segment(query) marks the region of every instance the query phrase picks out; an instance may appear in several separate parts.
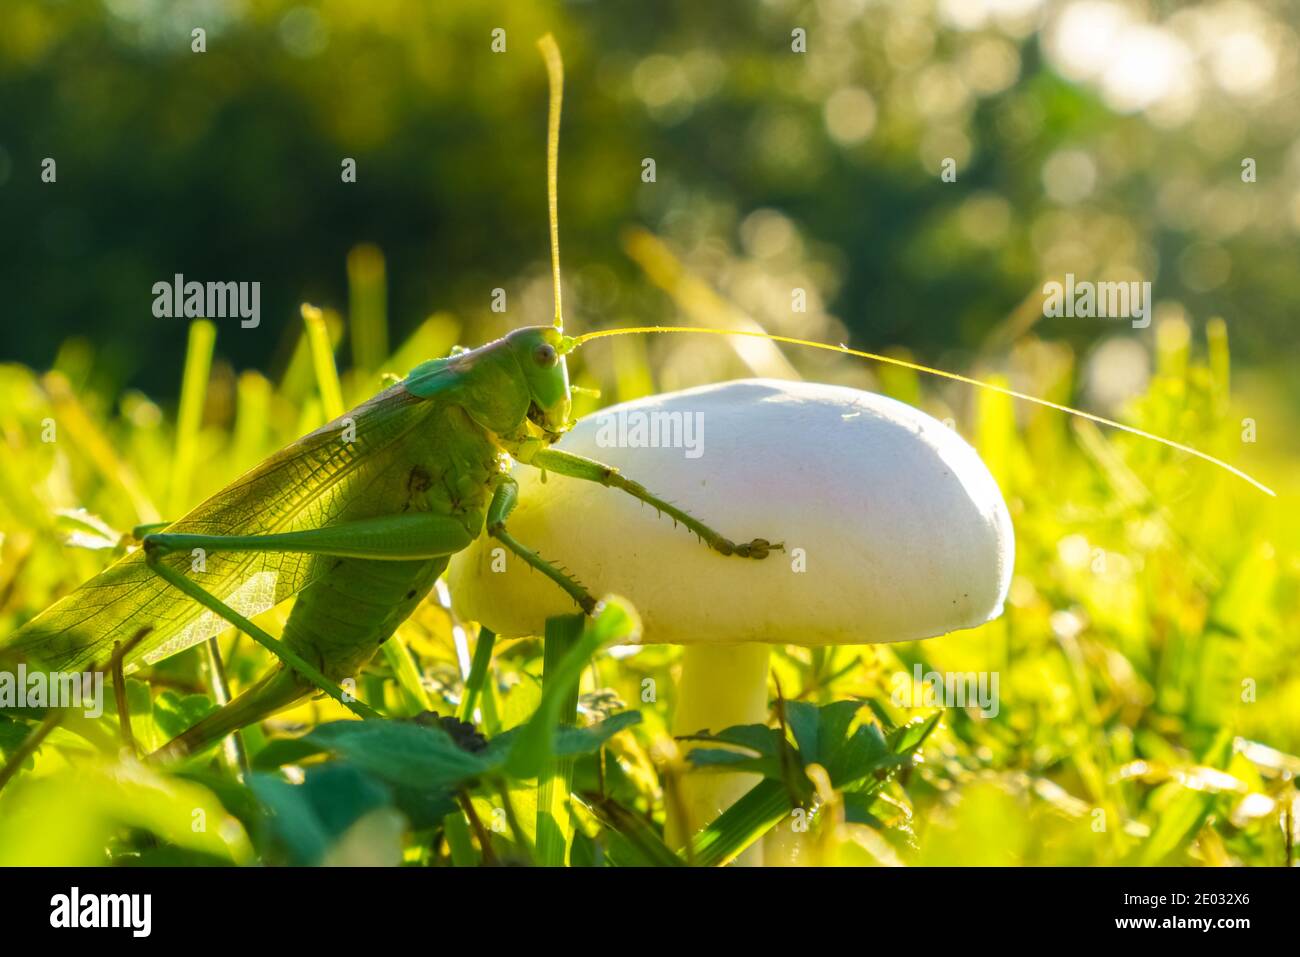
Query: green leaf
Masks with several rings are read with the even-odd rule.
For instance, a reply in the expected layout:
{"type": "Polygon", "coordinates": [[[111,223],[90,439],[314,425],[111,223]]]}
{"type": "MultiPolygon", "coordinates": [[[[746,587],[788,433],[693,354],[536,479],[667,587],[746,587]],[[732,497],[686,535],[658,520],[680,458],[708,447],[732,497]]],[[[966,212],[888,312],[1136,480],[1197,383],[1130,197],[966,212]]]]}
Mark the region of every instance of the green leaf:
{"type": "Polygon", "coordinates": [[[711,768],[723,772],[750,773],[758,773],[768,778],[781,779],[780,763],[777,759],[769,757],[756,757],[740,752],[723,749],[707,748],[697,748],[688,753],[687,760],[696,768],[711,768]]]}
{"type": "MultiPolygon", "coordinates": [[[[24,742],[35,726],[0,714],[0,763],[8,759],[24,742]]],[[[22,770],[30,770],[35,764],[35,755],[38,751],[30,755],[21,763],[22,770]]]]}
{"type": "MultiPolygon", "coordinates": [[[[558,757],[569,757],[595,753],[616,734],[640,723],[642,718],[638,711],[628,711],[612,715],[607,719],[585,727],[561,727],[556,731],[554,743],[554,755],[558,757]]],[[[515,740],[522,731],[523,727],[513,729],[493,738],[482,756],[493,765],[503,760],[514,744],[515,740]]]]}
{"type": "Polygon", "coordinates": [[[879,770],[897,766],[906,759],[890,751],[879,726],[872,722],[859,726],[847,740],[840,742],[833,752],[825,756],[823,763],[834,785],[838,788],[848,787],[879,770]]]}
{"type": "Polygon", "coordinates": [[[344,763],[331,762],[308,771],[302,786],[325,832],[333,839],[343,834],[353,823],[372,810],[391,805],[392,799],[391,790],[357,768],[344,763]]]}
{"type": "Polygon", "coordinates": [[[30,726],[25,723],[0,714],[0,753],[8,754],[17,749],[29,734],[30,726]]]}
{"type": "Polygon", "coordinates": [[[253,774],[250,786],[266,809],[272,837],[288,854],[289,862],[298,866],[311,866],[319,863],[331,847],[360,820],[372,811],[391,806],[394,800],[391,789],[357,768],[345,763],[332,762],[310,770],[301,785],[291,785],[275,775],[253,774]]]}
{"type": "Polygon", "coordinates": [[[153,719],[160,731],[169,739],[178,736],[217,708],[206,694],[191,694],[182,696],[171,690],[164,690],[153,700],[153,719]]]}
{"type": "Polygon", "coordinates": [[[253,774],[248,784],[267,810],[268,822],[273,836],[288,854],[290,862],[302,866],[313,864],[321,859],[329,846],[329,837],[301,787],[293,785],[273,775],[253,774]]]}
{"type": "Polygon", "coordinates": [[[458,811],[455,793],[452,789],[439,790],[392,786],[393,803],[407,818],[412,828],[417,830],[436,826],[449,814],[458,811]]]}
{"type": "Polygon", "coordinates": [[[458,787],[496,768],[488,760],[463,750],[440,728],[403,722],[378,720],[356,721],[342,720],[321,725],[308,734],[305,739],[390,783],[409,787],[437,790],[458,787]]]}
{"type": "Polygon", "coordinates": [[[319,744],[304,737],[297,738],[275,738],[253,756],[251,763],[254,770],[268,771],[290,764],[295,764],[324,752],[324,748],[319,744]]]}
{"type": "MultiPolygon", "coordinates": [[[[855,699],[830,703],[818,709],[818,752],[813,756],[805,756],[805,761],[814,761],[826,765],[832,760],[833,756],[843,748],[850,739],[850,731],[859,713],[863,709],[864,701],[855,699]]],[[[859,726],[858,731],[863,727],[870,727],[870,722],[859,726]]]]}
{"type": "Polygon", "coordinates": [[[873,699],[869,699],[865,702],[875,716],[877,720],[885,731],[887,735],[894,730],[896,726],[892,718],[883,705],[873,699]]]}
{"type": "Polygon", "coordinates": [[[842,797],[846,822],[866,825],[880,832],[895,846],[916,851],[917,845],[915,834],[907,818],[900,818],[887,825],[872,810],[879,799],[879,795],[860,792],[845,792],[842,797]]]}
{"type": "Polygon", "coordinates": [[[12,783],[0,795],[0,866],[60,865],[83,866],[103,862],[104,845],[124,828],[148,831],[163,842],[242,865],[252,858],[252,847],[243,828],[208,789],[135,761],[119,762],[93,757],[78,761],[75,767],[12,783]]]}
{"type": "Polygon", "coordinates": [[[819,730],[823,720],[821,710],[811,703],[796,701],[787,701],[784,706],[786,723],[793,735],[800,754],[805,763],[820,762],[819,751],[819,730]]]}
{"type": "Polygon", "coordinates": [[[643,717],[636,711],[627,711],[612,715],[607,719],[585,727],[561,727],[556,734],[554,744],[554,755],[561,757],[577,756],[596,752],[616,734],[640,723],[643,717]]]}
{"type": "Polygon", "coordinates": [[[675,736],[680,740],[712,742],[733,745],[751,750],[762,756],[776,756],[779,752],[779,731],[761,724],[736,725],[714,733],[703,731],[693,734],[675,736]]]}
{"type": "Polygon", "coordinates": [[[942,717],[942,711],[937,711],[928,717],[918,718],[890,731],[886,737],[889,748],[897,754],[911,754],[919,748],[938,725],[942,717]]]}
{"type": "Polygon", "coordinates": [[[844,816],[846,823],[864,824],[878,830],[884,830],[886,825],[869,810],[875,801],[875,796],[856,792],[850,792],[843,795],[844,816]]]}
{"type": "MultiPolygon", "coordinates": [[[[865,704],[860,700],[845,700],[818,707],[806,702],[786,702],[786,721],[798,747],[789,749],[798,763],[786,785],[800,791],[807,785],[799,770],[815,762],[824,766],[836,788],[849,788],[873,774],[906,765],[915,751],[939,722],[939,713],[893,730],[887,738],[873,719],[854,726],[865,704]]],[[[677,736],[683,740],[701,741],[746,749],[743,753],[723,748],[696,748],[687,755],[693,765],[728,772],[758,773],[771,780],[782,781],[781,756],[784,751],[780,730],[756,724],[729,727],[718,732],[677,736]]]]}

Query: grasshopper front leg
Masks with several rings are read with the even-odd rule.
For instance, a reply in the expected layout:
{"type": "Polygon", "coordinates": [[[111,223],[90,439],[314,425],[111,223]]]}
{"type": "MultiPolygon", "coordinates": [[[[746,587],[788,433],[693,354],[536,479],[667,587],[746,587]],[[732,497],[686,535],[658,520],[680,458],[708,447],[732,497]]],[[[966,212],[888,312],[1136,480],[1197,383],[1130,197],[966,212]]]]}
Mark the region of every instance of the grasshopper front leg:
{"type": "Polygon", "coordinates": [[[594,613],[597,601],[583,585],[569,575],[560,567],[522,544],[507,531],[506,522],[518,502],[518,484],[512,477],[501,475],[488,510],[486,529],[487,533],[498,540],[526,563],[548,577],[570,596],[587,615],[594,613]]]}
{"type": "Polygon", "coordinates": [[[674,505],[656,496],[640,484],[626,477],[616,468],[592,459],[555,449],[543,449],[532,454],[524,463],[547,471],[621,490],[642,502],[669,516],[695,534],[706,544],[723,555],[757,559],[766,558],[770,552],[785,550],[782,543],[774,544],[765,539],[759,538],[738,544],[674,505]]]}

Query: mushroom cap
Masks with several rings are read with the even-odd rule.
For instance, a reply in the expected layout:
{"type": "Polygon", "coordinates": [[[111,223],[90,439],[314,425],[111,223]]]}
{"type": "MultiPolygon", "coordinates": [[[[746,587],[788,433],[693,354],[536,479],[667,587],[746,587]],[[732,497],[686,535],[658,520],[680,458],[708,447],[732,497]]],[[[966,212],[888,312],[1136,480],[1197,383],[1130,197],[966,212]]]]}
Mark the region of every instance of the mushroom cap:
{"type": "MultiPolygon", "coordinates": [[[[871,392],[806,382],[748,379],[657,395],[610,407],[580,420],[557,445],[565,450],[604,462],[737,543],[760,537],[786,547],[761,560],[724,556],[623,491],[576,479],[516,465],[520,502],[506,524],[517,540],[567,569],[596,596],[615,592],[631,600],[643,619],[642,643],[728,643],[754,641],[808,646],[902,641],[930,637],[979,625],[1001,614],[1013,567],[1014,533],[1001,490],[975,451],[955,431],[911,406],[871,392]],[[647,447],[659,424],[661,447],[647,447]]],[[[447,577],[455,612],[507,636],[542,634],[546,617],[575,612],[575,605],[555,584],[484,535],[451,560],[447,577]]]]}

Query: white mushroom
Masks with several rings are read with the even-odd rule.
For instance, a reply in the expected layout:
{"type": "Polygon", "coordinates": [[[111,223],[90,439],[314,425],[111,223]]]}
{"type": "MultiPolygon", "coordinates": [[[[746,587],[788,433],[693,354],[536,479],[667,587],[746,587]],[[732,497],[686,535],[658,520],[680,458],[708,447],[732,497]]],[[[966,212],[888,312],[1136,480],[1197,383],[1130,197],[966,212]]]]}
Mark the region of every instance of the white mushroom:
{"type": "MultiPolygon", "coordinates": [[[[566,567],[595,594],[618,593],[633,602],[643,621],[642,643],[678,643],[686,648],[673,727],[678,734],[767,721],[768,649],[773,642],[809,646],[906,641],[976,626],[1000,615],[1012,571],[1015,536],[998,486],[974,450],[952,430],[917,409],[889,398],[848,388],[792,381],[743,380],[638,399],[583,418],[560,442],[560,448],[608,463],[738,543],[761,537],[785,546],[761,561],[722,556],[623,492],[552,474],[543,485],[535,468],[517,468],[521,499],[508,524],[516,538],[566,567]]],[[[505,636],[542,634],[546,617],[573,612],[572,602],[548,580],[517,561],[494,562],[495,541],[483,538],[452,560],[448,574],[456,612],[505,636]]],[[[688,775],[687,814],[697,828],[713,818],[756,782],[741,775],[688,775]]]]}

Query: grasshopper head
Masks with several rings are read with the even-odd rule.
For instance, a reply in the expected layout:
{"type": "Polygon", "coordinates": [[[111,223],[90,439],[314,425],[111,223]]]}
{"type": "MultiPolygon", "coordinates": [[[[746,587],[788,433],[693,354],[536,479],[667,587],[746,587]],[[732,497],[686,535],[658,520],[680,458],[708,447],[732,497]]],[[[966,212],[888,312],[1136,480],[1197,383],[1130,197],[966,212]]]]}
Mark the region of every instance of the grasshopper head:
{"type": "Polygon", "coordinates": [[[565,355],[569,347],[561,330],[548,326],[531,326],[514,330],[505,337],[516,357],[523,372],[530,396],[528,419],[547,433],[551,441],[569,428],[571,413],[570,388],[565,355]]]}

